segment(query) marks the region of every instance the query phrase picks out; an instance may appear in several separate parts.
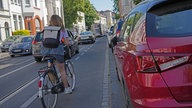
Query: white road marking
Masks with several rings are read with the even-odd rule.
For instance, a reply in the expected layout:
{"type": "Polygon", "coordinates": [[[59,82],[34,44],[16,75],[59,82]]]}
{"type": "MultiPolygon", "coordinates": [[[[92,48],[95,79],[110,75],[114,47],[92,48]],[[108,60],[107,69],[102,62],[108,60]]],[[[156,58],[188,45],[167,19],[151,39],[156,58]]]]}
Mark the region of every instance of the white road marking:
{"type": "Polygon", "coordinates": [[[17,94],[27,87],[38,79],[40,78],[38,77],[34,79],[25,85],[14,92],[2,100],[0,101],[0,105],[2,105],[4,103],[17,94]]]}
{"type": "Polygon", "coordinates": [[[14,64],[2,64],[4,65],[0,65],[0,69],[2,69],[10,66],[14,64]]]}
{"type": "Polygon", "coordinates": [[[10,74],[14,73],[22,69],[35,63],[37,62],[33,62],[29,64],[19,68],[7,73],[0,76],[0,78],[2,78],[9,75],[10,74]]]}
{"type": "Polygon", "coordinates": [[[26,108],[37,98],[38,94],[38,92],[35,94],[30,98],[23,104],[19,107],[21,108],[26,108]]]}

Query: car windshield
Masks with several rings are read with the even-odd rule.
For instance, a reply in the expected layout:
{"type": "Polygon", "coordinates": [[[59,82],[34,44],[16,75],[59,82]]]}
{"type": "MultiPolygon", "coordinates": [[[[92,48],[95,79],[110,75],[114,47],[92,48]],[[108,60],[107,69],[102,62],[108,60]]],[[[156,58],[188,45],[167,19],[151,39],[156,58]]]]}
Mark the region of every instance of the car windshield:
{"type": "Polygon", "coordinates": [[[31,42],[32,41],[32,37],[22,37],[17,39],[16,38],[15,43],[20,43],[31,42]]]}
{"type": "Polygon", "coordinates": [[[148,36],[154,37],[158,36],[159,37],[177,37],[188,36],[192,36],[192,20],[191,22],[192,16],[192,1],[191,4],[185,5],[187,6],[180,4],[170,5],[168,9],[165,5],[165,7],[160,9],[156,9],[151,11],[147,14],[147,32],[148,36]]]}
{"type": "Polygon", "coordinates": [[[4,40],[7,41],[13,41],[17,39],[17,37],[15,36],[9,36],[9,37],[4,40]]]}
{"type": "Polygon", "coordinates": [[[80,35],[86,35],[93,34],[91,32],[81,32],[80,35]]]}

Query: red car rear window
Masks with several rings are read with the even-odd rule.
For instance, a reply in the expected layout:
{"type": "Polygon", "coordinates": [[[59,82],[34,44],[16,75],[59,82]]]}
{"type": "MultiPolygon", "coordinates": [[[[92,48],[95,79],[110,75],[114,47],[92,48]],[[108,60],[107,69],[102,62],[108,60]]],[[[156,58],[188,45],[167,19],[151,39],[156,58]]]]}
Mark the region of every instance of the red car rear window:
{"type": "Polygon", "coordinates": [[[154,37],[179,37],[188,36],[192,36],[192,20],[191,22],[192,16],[192,1],[190,0],[186,0],[188,1],[183,1],[175,3],[168,4],[151,10],[147,13],[147,36],[154,37]]]}

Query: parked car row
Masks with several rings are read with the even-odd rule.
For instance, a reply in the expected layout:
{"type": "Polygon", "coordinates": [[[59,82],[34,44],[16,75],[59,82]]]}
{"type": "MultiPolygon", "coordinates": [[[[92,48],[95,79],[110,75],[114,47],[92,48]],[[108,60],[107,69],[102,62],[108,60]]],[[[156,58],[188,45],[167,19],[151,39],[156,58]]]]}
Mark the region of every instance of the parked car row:
{"type": "Polygon", "coordinates": [[[6,38],[1,44],[0,49],[1,47],[1,52],[5,52],[9,51],[9,48],[14,41],[18,38],[20,37],[18,36],[10,36],[6,38]]]}
{"type": "MultiPolygon", "coordinates": [[[[8,37],[5,41],[2,42],[1,46],[1,50],[2,52],[9,51],[10,56],[13,57],[16,55],[23,55],[32,54],[37,62],[40,62],[42,59],[43,55],[41,55],[41,51],[43,36],[43,32],[37,32],[35,36],[12,36],[8,37]]],[[[69,38],[70,46],[65,48],[66,53],[65,58],[69,59],[74,55],[78,53],[79,53],[79,44],[82,43],[94,43],[96,39],[96,38],[91,31],[86,31],[79,34],[80,35],[72,33],[71,31],[67,29],[67,31],[69,38]]]]}
{"type": "Polygon", "coordinates": [[[114,48],[113,46],[114,52],[118,78],[122,86],[126,104],[127,108],[191,108],[192,106],[192,40],[192,0],[145,0],[129,12],[121,29],[120,35],[116,37],[115,41],[113,42],[114,48]]]}

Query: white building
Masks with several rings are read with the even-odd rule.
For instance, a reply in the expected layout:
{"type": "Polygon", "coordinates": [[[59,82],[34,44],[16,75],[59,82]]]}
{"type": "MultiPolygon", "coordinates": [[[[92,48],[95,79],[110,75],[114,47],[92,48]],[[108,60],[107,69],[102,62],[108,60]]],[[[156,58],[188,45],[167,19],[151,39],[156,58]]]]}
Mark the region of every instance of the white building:
{"type": "Polygon", "coordinates": [[[109,28],[116,23],[113,12],[109,11],[111,10],[107,10],[105,11],[101,11],[100,13],[106,16],[106,24],[107,22],[106,26],[107,24],[107,28],[109,28]]]}
{"type": "Polygon", "coordinates": [[[99,17],[99,19],[93,22],[95,23],[92,25],[92,29],[96,36],[100,36],[105,34],[105,32],[107,29],[107,19],[105,15],[101,13],[98,13],[99,17]]]}
{"type": "Polygon", "coordinates": [[[8,0],[0,0],[0,41],[2,41],[6,39],[6,37],[10,36],[11,34],[11,24],[10,20],[9,5],[8,6],[9,2],[8,0]]]}
{"type": "Polygon", "coordinates": [[[77,14],[83,18],[81,20],[77,19],[77,23],[75,24],[73,24],[74,31],[73,29],[73,31],[78,33],[79,34],[81,32],[86,31],[85,20],[85,16],[83,12],[78,11],[77,13],[79,13],[77,14]]]}
{"type": "Polygon", "coordinates": [[[21,4],[21,0],[10,0],[9,4],[10,8],[9,12],[10,10],[10,14],[11,18],[10,16],[11,24],[11,30],[13,31],[17,30],[21,30],[25,29],[24,24],[24,22],[22,12],[21,4]]]}

